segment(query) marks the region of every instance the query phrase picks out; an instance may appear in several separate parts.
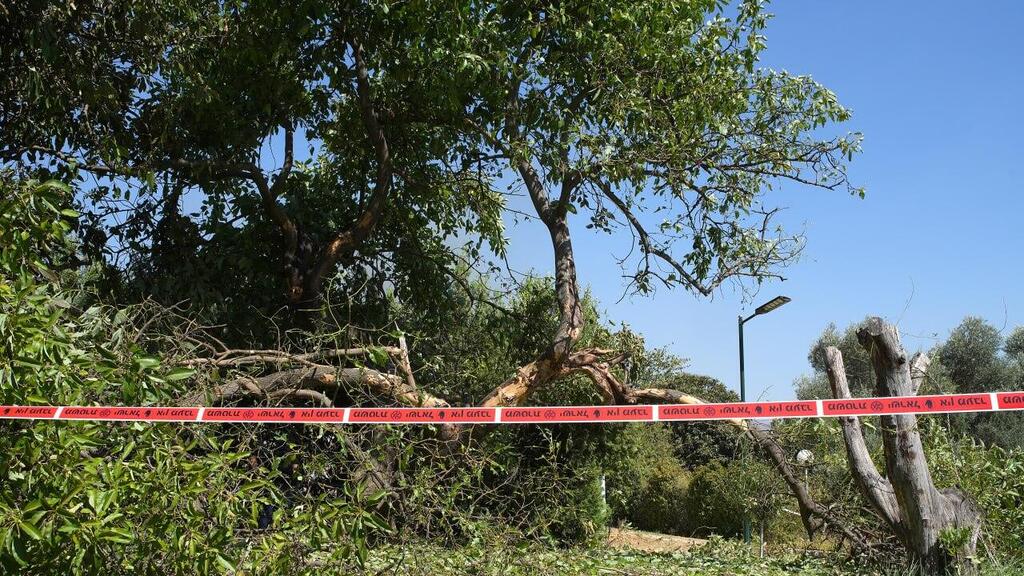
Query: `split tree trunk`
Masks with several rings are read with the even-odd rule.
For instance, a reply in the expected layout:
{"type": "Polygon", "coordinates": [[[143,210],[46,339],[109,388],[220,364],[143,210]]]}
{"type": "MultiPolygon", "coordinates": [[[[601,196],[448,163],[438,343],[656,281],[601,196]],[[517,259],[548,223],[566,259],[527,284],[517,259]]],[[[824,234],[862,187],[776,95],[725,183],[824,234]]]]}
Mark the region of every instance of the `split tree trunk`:
{"type": "MultiPolygon", "coordinates": [[[[881,416],[883,445],[885,454],[886,476],[880,473],[871,459],[857,417],[840,417],[851,471],[859,488],[874,509],[891,528],[907,551],[911,562],[921,573],[929,575],[947,574],[958,568],[970,571],[969,557],[974,556],[981,523],[980,511],[965,493],[955,488],[937,489],[932,480],[914,414],[881,416]],[[961,543],[959,549],[947,550],[939,537],[946,532],[961,543]]],[[[927,365],[927,361],[922,355],[909,362],[900,341],[897,329],[878,318],[871,318],[858,333],[859,342],[870,352],[876,377],[875,396],[915,396],[921,379],[912,374],[912,369],[927,365]]],[[[850,398],[841,352],[830,346],[826,351],[828,374],[834,396],[840,399],[850,398]]]]}

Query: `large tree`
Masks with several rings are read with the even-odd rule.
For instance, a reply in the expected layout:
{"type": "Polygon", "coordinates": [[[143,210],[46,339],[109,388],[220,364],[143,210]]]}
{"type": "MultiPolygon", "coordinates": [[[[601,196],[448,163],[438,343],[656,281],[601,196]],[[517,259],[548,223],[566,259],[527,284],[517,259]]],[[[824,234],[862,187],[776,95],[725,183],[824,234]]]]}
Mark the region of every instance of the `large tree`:
{"type": "MultiPolygon", "coordinates": [[[[775,277],[798,255],[802,241],[777,227],[771,189],[790,184],[857,192],[847,181],[845,164],[859,148],[858,135],[825,137],[825,128],[850,117],[833,93],[809,78],[763,68],[758,63],[767,16],[760,1],[552,2],[457,4],[442,2],[167,2],[93,0],[72,5],[19,4],[10,16],[10,40],[0,53],[7,74],[0,85],[3,162],[20,171],[76,178],[85,216],[79,227],[85,246],[115,265],[118,276],[170,302],[188,296],[206,312],[217,312],[229,296],[236,314],[227,319],[244,347],[212,342],[209,357],[190,360],[192,365],[219,369],[257,365],[270,368],[187,395],[182,402],[272,398],[332,403],[325,390],[366,387],[394,402],[431,406],[449,402],[414,379],[409,353],[401,339],[387,350],[402,374],[353,365],[351,359],[381,352],[366,346],[301,354],[288,350],[254,351],[241,325],[286,302],[294,309],[323,310],[326,296],[369,282],[406,300],[440,308],[429,287],[450,281],[479,297],[458,270],[476,264],[483,248],[503,257],[506,197],[523,193],[549,236],[557,321],[536,354],[475,403],[517,405],[565,376],[586,376],[606,402],[699,402],[693,396],[666,388],[634,389],[623,379],[624,350],[578,347],[586,327],[573,248],[574,219],[599,232],[625,231],[633,238],[632,255],[622,262],[630,287],[643,293],[663,286],[707,297],[730,281],[747,287],[775,277]],[[188,198],[203,205],[195,216],[180,213],[188,198]],[[194,289],[211,286],[205,302],[194,289]]],[[[805,524],[830,514],[811,500],[765,431],[751,430],[766,446],[799,497],[805,524]]]]}
{"type": "Polygon", "coordinates": [[[825,188],[849,188],[842,162],[858,148],[856,136],[821,140],[817,128],[849,117],[831,92],[806,77],[763,69],[757,65],[767,16],[758,1],[724,7],[715,2],[496,4],[457,6],[444,3],[323,3],[310,0],[299,4],[184,2],[154,6],[99,1],[72,6],[22,6],[13,14],[17,48],[2,53],[8,74],[3,91],[4,159],[25,169],[95,176],[80,186],[88,207],[108,206],[132,193],[133,204],[92,214],[89,237],[116,236],[105,248],[127,250],[159,275],[175,275],[158,264],[158,219],[181,221],[176,209],[183,194],[199,194],[205,205],[190,247],[199,253],[246,228],[253,230],[242,253],[222,267],[251,266],[247,280],[265,288],[271,269],[279,269],[291,304],[317,305],[325,282],[347,258],[346,274],[361,274],[367,267],[404,286],[414,281],[414,262],[430,261],[445,271],[454,265],[451,240],[475,235],[502,254],[500,176],[525,192],[550,235],[560,322],[546,350],[483,400],[488,404],[516,403],[567,371],[585,371],[614,397],[595,353],[574,351],[583,324],[569,218],[586,216],[597,230],[628,229],[635,239],[637,257],[626,263],[634,287],[645,291],[662,284],[707,296],[728,280],[773,278],[799,251],[799,241],[775,229],[766,192],[787,180],[825,188]],[[296,147],[307,148],[307,161],[297,159],[296,147]]]}
{"type": "Polygon", "coordinates": [[[826,352],[828,348],[835,347],[840,350],[843,356],[848,385],[853,396],[870,396],[874,386],[874,377],[869,353],[858,343],[857,332],[861,326],[860,322],[849,325],[840,331],[834,323],[830,323],[812,345],[808,353],[808,361],[813,371],[810,375],[802,375],[793,383],[798,399],[820,399],[832,397],[827,375],[828,363],[826,352]]]}
{"type": "MultiPolygon", "coordinates": [[[[1019,343],[1022,332],[1020,326],[1004,340],[1000,330],[980,318],[968,316],[952,330],[947,339],[932,351],[934,362],[929,374],[930,384],[939,391],[962,393],[995,392],[1019,389],[1023,375],[1019,343]]],[[[1024,445],[1024,417],[1015,412],[999,412],[990,414],[949,415],[946,419],[947,425],[955,431],[968,434],[990,445],[996,445],[1006,448],[1018,448],[1024,445]]]]}

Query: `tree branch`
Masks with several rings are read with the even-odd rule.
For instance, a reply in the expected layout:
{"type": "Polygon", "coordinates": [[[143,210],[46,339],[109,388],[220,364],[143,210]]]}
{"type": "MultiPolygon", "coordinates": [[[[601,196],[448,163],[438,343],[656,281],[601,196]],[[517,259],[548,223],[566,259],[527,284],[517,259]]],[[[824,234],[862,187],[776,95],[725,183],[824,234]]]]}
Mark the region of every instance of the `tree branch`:
{"type": "Polygon", "coordinates": [[[348,229],[338,233],[324,246],[319,255],[317,264],[305,280],[303,293],[293,296],[292,301],[297,304],[300,300],[314,301],[319,297],[320,287],[323,277],[331,271],[342,257],[348,254],[366,239],[379,221],[392,187],[393,167],[391,151],[374,103],[364,51],[361,44],[352,41],[351,46],[356,69],[356,82],[359,108],[366,133],[374,151],[378,169],[375,180],[374,189],[367,207],[353,225],[348,229]]]}
{"type": "MultiPolygon", "coordinates": [[[[843,416],[839,418],[841,424],[851,471],[857,486],[883,520],[895,529],[902,530],[899,506],[889,480],[879,473],[866,446],[859,418],[852,416],[843,416]]],[[[841,352],[836,347],[830,346],[825,349],[827,374],[832,388],[835,399],[847,399],[851,398],[844,365],[841,352]]]]}
{"type": "Polygon", "coordinates": [[[649,270],[648,258],[652,255],[657,257],[676,271],[689,287],[706,296],[711,294],[717,285],[704,286],[679,262],[666,252],[651,241],[649,234],[629,207],[612,189],[608,183],[599,181],[598,185],[604,194],[623,214],[635,232],[645,256],[645,267],[649,270]]]}

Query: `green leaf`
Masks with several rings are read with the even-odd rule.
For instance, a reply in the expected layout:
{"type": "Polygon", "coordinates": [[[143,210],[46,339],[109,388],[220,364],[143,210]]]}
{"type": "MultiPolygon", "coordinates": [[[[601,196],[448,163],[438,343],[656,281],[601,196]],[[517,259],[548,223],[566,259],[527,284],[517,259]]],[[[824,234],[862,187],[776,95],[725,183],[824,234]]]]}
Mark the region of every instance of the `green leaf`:
{"type": "Polygon", "coordinates": [[[368,350],[368,354],[371,362],[379,367],[383,367],[388,364],[389,356],[385,350],[379,347],[370,347],[368,350]]]}
{"type": "Polygon", "coordinates": [[[26,520],[23,520],[18,523],[22,531],[30,537],[36,540],[43,540],[43,535],[39,528],[34,525],[26,520]]]}
{"type": "Polygon", "coordinates": [[[383,499],[387,496],[388,492],[384,490],[379,490],[367,498],[366,502],[371,505],[379,504],[383,499]]]}
{"type": "Polygon", "coordinates": [[[217,553],[215,558],[217,563],[223,568],[227,571],[232,573],[236,571],[236,567],[219,553],[217,553]]]}
{"type": "Polygon", "coordinates": [[[130,544],[134,539],[134,535],[128,530],[124,528],[109,528],[103,532],[100,537],[101,539],[121,544],[130,544]]]}
{"type": "Polygon", "coordinates": [[[183,368],[176,368],[163,375],[164,380],[172,382],[175,381],[184,380],[192,377],[195,373],[195,369],[183,368]]]}
{"type": "Polygon", "coordinates": [[[54,189],[66,193],[70,193],[71,189],[69,185],[59,180],[55,179],[52,179],[42,183],[38,186],[38,190],[54,189]]]}

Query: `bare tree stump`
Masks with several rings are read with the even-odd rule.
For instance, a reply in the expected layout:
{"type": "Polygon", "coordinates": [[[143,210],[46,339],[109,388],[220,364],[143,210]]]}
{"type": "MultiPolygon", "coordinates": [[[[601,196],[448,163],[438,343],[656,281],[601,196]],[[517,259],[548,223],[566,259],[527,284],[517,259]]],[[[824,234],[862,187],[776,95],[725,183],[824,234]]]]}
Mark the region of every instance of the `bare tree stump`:
{"type": "MultiPolygon", "coordinates": [[[[948,574],[958,568],[962,572],[974,569],[968,559],[975,554],[982,516],[967,494],[955,488],[937,489],[931,477],[914,414],[881,416],[886,475],[879,473],[869,455],[857,417],[840,417],[851,472],[861,491],[877,512],[889,525],[907,551],[912,564],[923,574],[932,575],[948,574]],[[940,536],[944,533],[950,535],[946,542],[959,541],[959,549],[946,549],[940,536]]],[[[900,341],[897,329],[878,318],[871,318],[858,333],[859,342],[870,352],[876,377],[876,397],[914,396],[920,386],[921,374],[912,374],[912,367],[920,372],[927,364],[927,359],[918,356],[910,363],[900,341]]],[[[826,351],[828,374],[834,396],[839,399],[850,398],[841,352],[830,346],[826,351]]]]}

